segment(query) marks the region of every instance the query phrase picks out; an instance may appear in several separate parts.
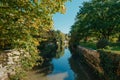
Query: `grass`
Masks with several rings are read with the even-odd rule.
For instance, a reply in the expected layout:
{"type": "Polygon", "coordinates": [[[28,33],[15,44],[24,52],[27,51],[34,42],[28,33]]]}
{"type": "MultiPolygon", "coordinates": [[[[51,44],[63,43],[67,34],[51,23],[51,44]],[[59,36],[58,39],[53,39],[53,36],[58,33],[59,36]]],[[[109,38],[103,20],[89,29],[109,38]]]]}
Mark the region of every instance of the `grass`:
{"type": "Polygon", "coordinates": [[[118,51],[105,49],[101,49],[104,50],[102,51],[109,52],[117,54],[120,54],[120,50],[118,51]]]}
{"type": "Polygon", "coordinates": [[[106,46],[106,49],[105,47],[104,51],[111,52],[115,53],[120,54],[120,46],[118,45],[114,46],[116,45],[109,45],[111,46],[106,46]]]}
{"type": "Polygon", "coordinates": [[[81,42],[78,44],[84,47],[93,49],[97,49],[95,44],[97,43],[89,42],[81,42]]]}
{"type": "MultiPolygon", "coordinates": [[[[120,54],[120,43],[110,43],[109,46],[107,46],[103,49],[102,50],[109,52],[120,54]]],[[[97,48],[96,47],[96,43],[94,42],[80,42],[79,45],[87,48],[94,49],[96,50],[97,48]]]]}

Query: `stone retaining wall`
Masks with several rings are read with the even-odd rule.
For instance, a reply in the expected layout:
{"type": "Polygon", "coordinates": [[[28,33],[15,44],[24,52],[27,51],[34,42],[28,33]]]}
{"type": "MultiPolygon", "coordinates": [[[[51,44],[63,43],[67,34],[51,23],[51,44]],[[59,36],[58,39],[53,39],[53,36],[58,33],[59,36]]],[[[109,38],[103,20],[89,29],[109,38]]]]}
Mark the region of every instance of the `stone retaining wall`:
{"type": "Polygon", "coordinates": [[[78,54],[81,56],[82,54],[82,57],[79,58],[84,58],[85,62],[96,71],[101,74],[103,74],[103,75],[105,78],[105,80],[120,80],[120,54],[111,53],[111,52],[98,51],[90,49],[85,48],[80,46],[78,46],[78,54]]]}
{"type": "Polygon", "coordinates": [[[19,50],[7,50],[0,53],[0,80],[8,80],[6,79],[10,76],[8,75],[15,74],[15,72],[16,66],[17,68],[20,67],[20,63],[21,55],[23,58],[23,54],[25,57],[24,53],[26,53],[22,50],[17,51],[19,50]]]}
{"type": "Polygon", "coordinates": [[[82,54],[86,62],[92,67],[100,73],[104,73],[102,68],[100,64],[100,54],[95,50],[86,49],[86,48],[79,46],[78,49],[79,47],[78,51],[79,49],[79,54],[82,54]]]}

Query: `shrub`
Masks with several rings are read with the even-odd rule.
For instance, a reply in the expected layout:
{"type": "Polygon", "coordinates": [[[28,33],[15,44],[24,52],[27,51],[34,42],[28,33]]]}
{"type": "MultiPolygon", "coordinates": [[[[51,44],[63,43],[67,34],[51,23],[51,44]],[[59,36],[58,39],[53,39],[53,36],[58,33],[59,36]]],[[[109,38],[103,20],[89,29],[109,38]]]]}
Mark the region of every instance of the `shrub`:
{"type": "Polygon", "coordinates": [[[16,68],[15,70],[15,74],[10,74],[8,75],[9,79],[10,80],[23,80],[23,79],[26,75],[25,70],[24,72],[22,68],[16,68]]]}
{"type": "Polygon", "coordinates": [[[109,43],[107,39],[100,39],[97,43],[96,45],[98,49],[103,48],[104,48],[109,45],[109,43]]]}

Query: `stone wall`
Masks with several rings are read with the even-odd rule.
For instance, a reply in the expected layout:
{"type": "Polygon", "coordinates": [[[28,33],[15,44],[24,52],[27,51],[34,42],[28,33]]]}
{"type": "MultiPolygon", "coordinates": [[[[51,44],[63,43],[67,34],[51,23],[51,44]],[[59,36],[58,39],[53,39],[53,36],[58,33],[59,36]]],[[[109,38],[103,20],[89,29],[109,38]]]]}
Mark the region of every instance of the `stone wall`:
{"type": "Polygon", "coordinates": [[[108,80],[120,80],[120,54],[115,54],[117,53],[103,51],[99,51],[100,55],[101,65],[104,71],[104,75],[106,76],[108,80]]]}
{"type": "Polygon", "coordinates": [[[15,74],[15,69],[19,67],[20,67],[20,62],[21,56],[24,56],[22,55],[27,56],[23,54],[26,53],[22,50],[17,51],[19,50],[7,50],[5,51],[0,52],[0,80],[8,80],[6,79],[10,76],[8,75],[15,74]]]}
{"type": "Polygon", "coordinates": [[[98,75],[102,74],[102,78],[103,77],[105,78],[102,80],[120,80],[120,54],[111,53],[111,52],[98,51],[90,49],[85,48],[80,46],[78,46],[78,53],[81,59],[82,59],[91,67],[100,74],[98,74],[98,75]]]}
{"type": "Polygon", "coordinates": [[[95,50],[86,49],[86,48],[79,46],[78,49],[79,47],[78,51],[79,49],[79,55],[81,55],[82,54],[86,62],[97,71],[100,73],[104,73],[102,68],[100,64],[100,54],[95,50]]]}

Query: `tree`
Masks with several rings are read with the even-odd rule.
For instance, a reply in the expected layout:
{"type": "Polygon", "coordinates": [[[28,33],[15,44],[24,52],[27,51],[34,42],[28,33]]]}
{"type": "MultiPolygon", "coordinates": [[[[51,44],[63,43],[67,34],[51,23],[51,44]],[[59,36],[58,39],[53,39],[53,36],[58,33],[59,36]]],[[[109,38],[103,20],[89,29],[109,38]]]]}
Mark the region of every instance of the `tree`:
{"type": "Polygon", "coordinates": [[[44,34],[47,32],[48,33],[52,28],[53,30],[53,22],[52,18],[54,13],[59,12],[64,13],[65,11],[65,2],[69,0],[0,0],[0,18],[1,16],[0,23],[0,43],[1,49],[23,49],[30,53],[30,54],[34,60],[33,61],[31,60],[30,62],[35,62],[37,58],[36,57],[38,52],[37,47],[41,41],[46,40],[46,38],[44,34]]]}
{"type": "Polygon", "coordinates": [[[119,32],[120,25],[119,27],[120,15],[120,1],[118,0],[92,0],[93,1],[85,2],[83,4],[83,6],[82,6],[77,14],[75,23],[74,24],[72,27],[71,33],[77,32],[76,33],[78,36],[79,34],[79,39],[89,36],[94,36],[98,38],[98,39],[102,39],[103,38],[109,40],[109,37],[119,33],[120,31],[119,32]],[[75,29],[77,30],[72,30],[75,29]]]}

